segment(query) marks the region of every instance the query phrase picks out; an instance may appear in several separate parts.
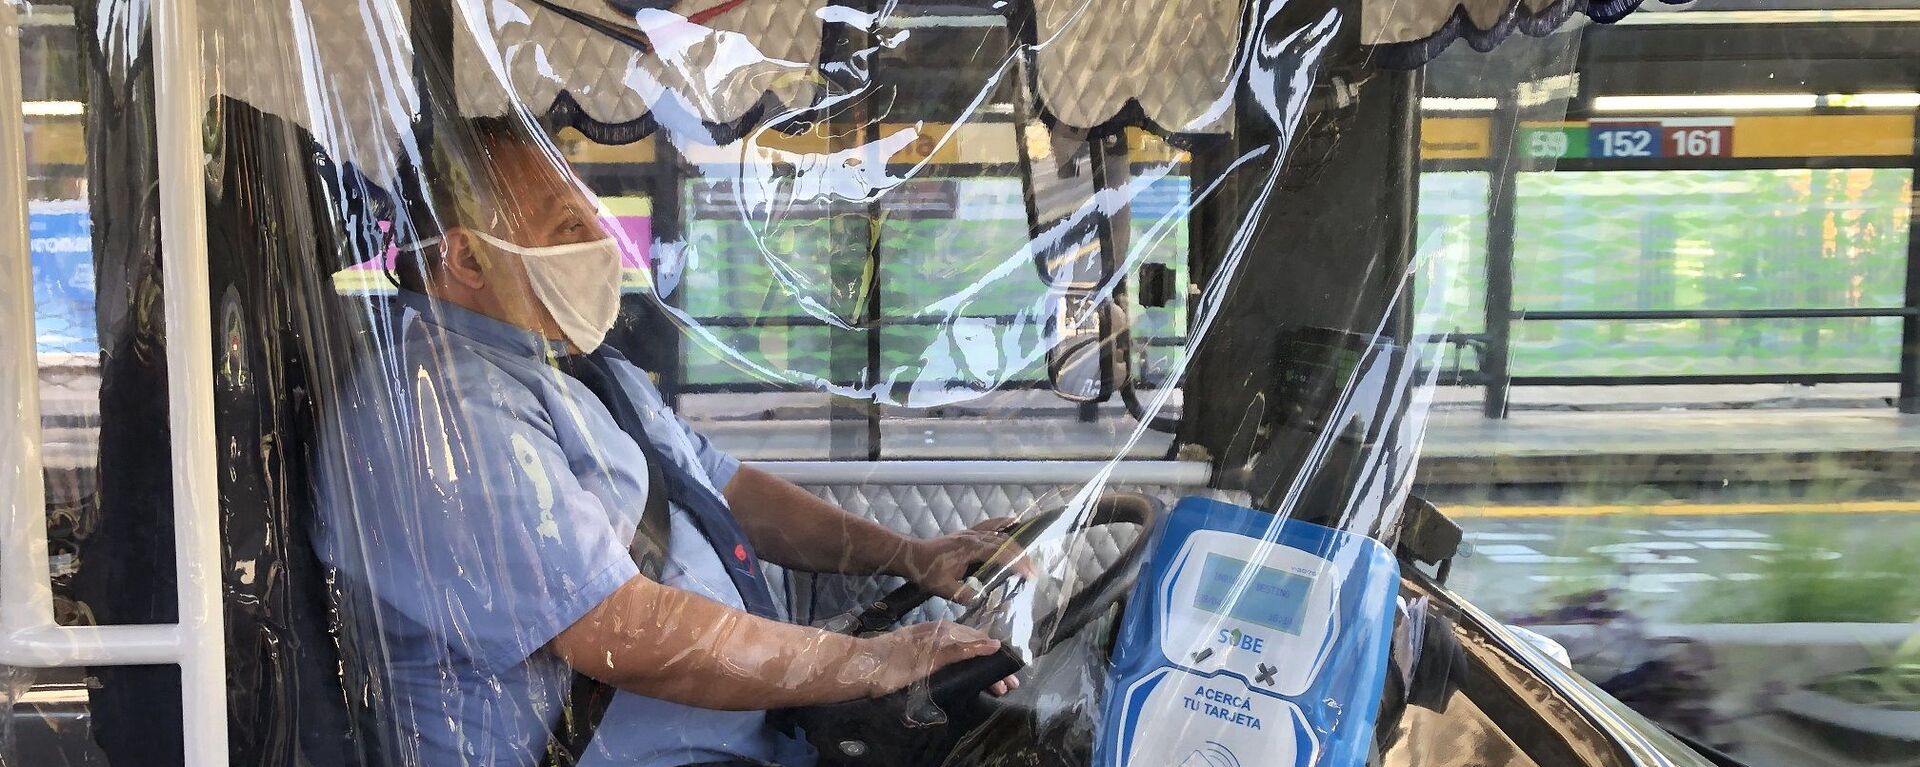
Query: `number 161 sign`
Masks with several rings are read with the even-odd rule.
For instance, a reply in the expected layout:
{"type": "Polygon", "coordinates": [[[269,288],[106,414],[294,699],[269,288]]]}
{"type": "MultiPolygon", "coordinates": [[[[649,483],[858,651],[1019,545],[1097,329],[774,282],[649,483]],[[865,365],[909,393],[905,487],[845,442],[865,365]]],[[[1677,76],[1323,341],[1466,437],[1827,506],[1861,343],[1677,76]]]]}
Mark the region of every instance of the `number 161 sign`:
{"type": "Polygon", "coordinates": [[[1720,125],[1690,126],[1665,126],[1663,138],[1664,147],[1672,157],[1728,157],[1732,155],[1733,125],[1729,123],[1720,125]]]}

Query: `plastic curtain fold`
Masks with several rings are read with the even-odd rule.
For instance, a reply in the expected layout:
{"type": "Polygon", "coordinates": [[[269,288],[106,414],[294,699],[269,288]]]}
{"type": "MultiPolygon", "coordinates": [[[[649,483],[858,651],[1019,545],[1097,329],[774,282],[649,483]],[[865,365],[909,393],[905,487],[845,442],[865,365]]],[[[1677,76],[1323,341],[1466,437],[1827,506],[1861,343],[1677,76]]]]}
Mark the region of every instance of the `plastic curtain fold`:
{"type": "MultiPolygon", "coordinates": [[[[88,242],[93,348],[38,352],[43,391],[78,391],[48,428],[47,468],[60,619],[67,625],[164,623],[175,619],[170,468],[167,344],[210,345],[215,419],[221,539],[217,584],[223,616],[231,765],[831,764],[1266,764],[1289,748],[1306,764],[1356,765],[1388,742],[1380,677],[1397,620],[1392,558],[1459,265],[1411,229],[1418,77],[1377,70],[1361,35],[1376,3],[1036,0],[1008,3],[553,0],[198,2],[204,165],[195,189],[161,183],[151,4],[13,4],[74,47],[64,63],[77,115],[32,137],[79,136],[83,157],[31,171],[35,214],[84,210],[71,234],[88,242]],[[160,199],[204,195],[208,281],[203,295],[163,290],[160,199]],[[1291,697],[1208,689],[1119,701],[1150,646],[1169,663],[1291,697]],[[1181,571],[1181,536],[1231,529],[1249,545],[1181,571]],[[1123,746],[1109,713],[1184,723],[1179,736],[1123,746]],[[212,313],[211,338],[167,337],[164,313],[198,300],[212,313]],[[1183,634],[1143,616],[1178,606],[1196,622],[1183,634]]],[[[63,680],[82,714],[43,729],[80,737],[103,764],[174,764],[185,717],[169,666],[34,671],[35,689],[63,680]]],[[[0,698],[29,694],[11,670],[0,698]]]]}

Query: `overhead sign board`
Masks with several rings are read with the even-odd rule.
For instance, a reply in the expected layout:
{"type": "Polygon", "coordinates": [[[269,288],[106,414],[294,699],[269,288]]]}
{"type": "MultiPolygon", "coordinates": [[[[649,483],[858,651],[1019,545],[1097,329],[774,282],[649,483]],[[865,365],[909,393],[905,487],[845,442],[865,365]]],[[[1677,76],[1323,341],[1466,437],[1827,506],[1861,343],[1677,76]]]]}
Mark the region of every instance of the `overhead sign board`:
{"type": "Polygon", "coordinates": [[[1645,117],[1553,122],[1521,122],[1516,146],[1523,156],[1537,160],[1581,159],[1632,162],[1673,159],[1905,156],[1913,152],[1914,120],[1910,114],[1889,115],[1761,115],[1693,117],[1645,117]]]}

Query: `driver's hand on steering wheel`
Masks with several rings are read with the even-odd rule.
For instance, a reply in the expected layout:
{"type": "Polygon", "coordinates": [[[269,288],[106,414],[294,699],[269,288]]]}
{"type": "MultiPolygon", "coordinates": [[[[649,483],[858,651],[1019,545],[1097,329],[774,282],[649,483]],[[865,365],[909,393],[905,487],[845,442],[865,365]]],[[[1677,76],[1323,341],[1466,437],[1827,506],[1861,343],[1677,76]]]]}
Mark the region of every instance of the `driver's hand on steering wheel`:
{"type": "MultiPolygon", "coordinates": [[[[897,691],[945,667],[961,661],[993,654],[1001,648],[1000,642],[976,629],[950,622],[939,621],[908,625],[892,631],[865,638],[879,662],[871,680],[870,696],[877,697],[897,691]]],[[[1014,675],[993,684],[987,691],[996,698],[1019,688],[1019,682],[1014,675]]]]}
{"type": "Polygon", "coordinates": [[[1023,577],[1032,578],[1036,569],[1023,550],[1007,533],[1018,521],[1012,517],[996,517],[977,524],[967,530],[914,542],[908,553],[904,576],[936,595],[965,603],[980,597],[979,584],[967,577],[983,562],[989,570],[1009,568],[1023,577]]]}

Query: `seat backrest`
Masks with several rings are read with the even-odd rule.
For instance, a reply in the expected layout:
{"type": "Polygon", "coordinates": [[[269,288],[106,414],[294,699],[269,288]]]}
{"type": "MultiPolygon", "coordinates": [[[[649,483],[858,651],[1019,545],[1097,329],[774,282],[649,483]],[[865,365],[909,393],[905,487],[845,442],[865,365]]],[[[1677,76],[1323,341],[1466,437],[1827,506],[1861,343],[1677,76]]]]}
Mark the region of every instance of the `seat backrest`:
{"type": "Polygon", "coordinates": [[[230,738],[233,764],[307,764],[336,767],[374,763],[371,736],[355,725],[342,672],[355,664],[343,662],[331,618],[336,599],[310,539],[314,469],[310,464],[318,397],[345,362],[344,302],[333,294],[331,275],[366,249],[368,232],[354,230],[367,219],[351,171],[330,165],[309,134],[290,121],[223,98],[217,180],[208,191],[209,269],[215,331],[215,426],[223,450],[220,489],[225,581],[230,738]]]}

